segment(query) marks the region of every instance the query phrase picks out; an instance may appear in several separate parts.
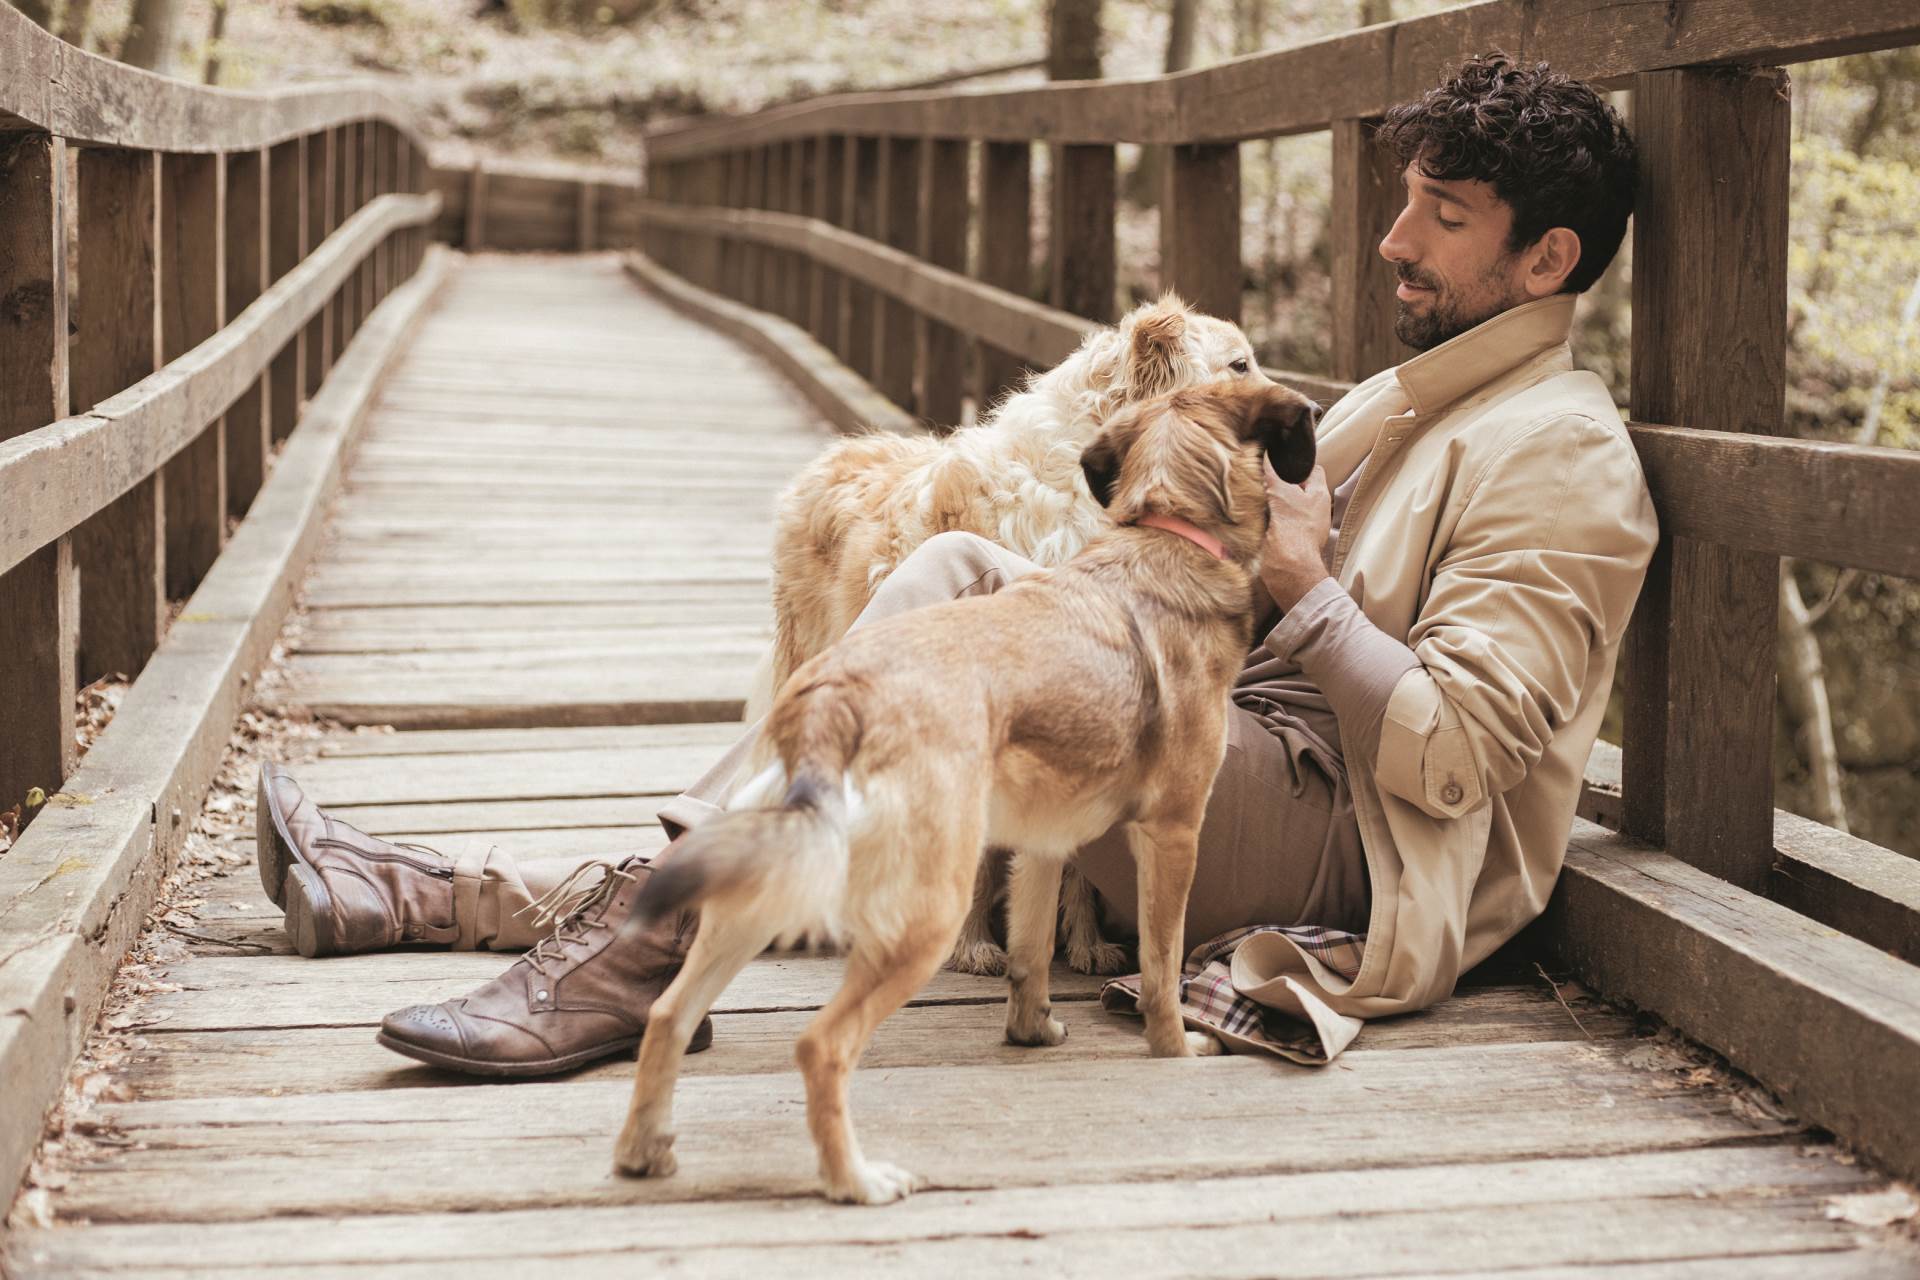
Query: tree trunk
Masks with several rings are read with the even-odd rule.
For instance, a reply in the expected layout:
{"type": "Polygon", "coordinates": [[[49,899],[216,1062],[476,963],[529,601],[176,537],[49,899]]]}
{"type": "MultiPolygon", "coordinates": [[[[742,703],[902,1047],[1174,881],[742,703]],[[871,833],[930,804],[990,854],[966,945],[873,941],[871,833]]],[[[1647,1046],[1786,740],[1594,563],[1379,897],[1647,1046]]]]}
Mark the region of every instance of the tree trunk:
{"type": "MultiPolygon", "coordinates": [[[[1172,0],[1163,71],[1170,74],[1191,69],[1199,0],[1172,0]]],[[[1158,146],[1143,146],[1135,169],[1126,185],[1127,196],[1143,208],[1160,203],[1160,188],[1165,170],[1165,148],[1158,146]]]]}
{"type": "Polygon", "coordinates": [[[1102,74],[1101,0],[1050,0],[1047,68],[1049,80],[1099,79],[1102,74]]]}
{"type": "Polygon", "coordinates": [[[10,0],[14,5],[27,17],[46,30],[53,31],[53,14],[54,0],[10,0]]]}
{"type": "Polygon", "coordinates": [[[221,67],[221,47],[228,15],[228,0],[213,0],[210,28],[205,56],[203,82],[209,85],[217,84],[221,67]]]}
{"type": "Polygon", "coordinates": [[[130,28],[120,54],[120,60],[134,66],[170,75],[175,63],[175,45],[182,0],[135,0],[130,28]]]}
{"type": "Polygon", "coordinates": [[[1780,603],[1778,618],[1780,692],[1795,745],[1811,776],[1814,792],[1814,819],[1844,833],[1849,830],[1822,656],[1789,560],[1780,561],[1780,603]]]}
{"type": "Polygon", "coordinates": [[[86,49],[89,32],[92,0],[67,0],[59,31],[60,37],[77,48],[86,49]]]}

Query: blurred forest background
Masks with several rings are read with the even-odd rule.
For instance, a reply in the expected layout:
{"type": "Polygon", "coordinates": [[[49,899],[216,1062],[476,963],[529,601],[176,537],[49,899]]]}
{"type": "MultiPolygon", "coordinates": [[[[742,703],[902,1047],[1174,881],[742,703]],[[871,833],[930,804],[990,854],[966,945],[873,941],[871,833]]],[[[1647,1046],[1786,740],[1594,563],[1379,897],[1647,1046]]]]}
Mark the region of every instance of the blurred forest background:
{"type": "MultiPolygon", "coordinates": [[[[748,111],[829,91],[907,87],[977,69],[1014,68],[967,79],[969,88],[1024,84],[1045,78],[1050,32],[1076,75],[1132,77],[1191,67],[1451,6],[1431,0],[925,0],[93,0],[13,0],[40,23],[88,49],[187,78],[247,89],[358,74],[379,76],[420,110],[441,164],[466,164],[474,155],[627,168],[643,165],[646,128],[701,113],[748,111]]],[[[1795,66],[1787,432],[1805,438],[1920,447],[1920,50],[1903,50],[1795,66]]],[[[1920,856],[1920,584],[1799,563],[1782,565],[1778,771],[1781,806],[1920,856]]],[[[1329,142],[1322,134],[1245,145],[1243,223],[1247,326],[1270,369],[1326,370],[1329,142]]],[[[1583,302],[1576,354],[1626,401],[1631,262],[1622,262],[1583,302]]],[[[1158,267],[1152,155],[1123,147],[1119,277],[1128,301],[1152,290],[1158,267]]]]}

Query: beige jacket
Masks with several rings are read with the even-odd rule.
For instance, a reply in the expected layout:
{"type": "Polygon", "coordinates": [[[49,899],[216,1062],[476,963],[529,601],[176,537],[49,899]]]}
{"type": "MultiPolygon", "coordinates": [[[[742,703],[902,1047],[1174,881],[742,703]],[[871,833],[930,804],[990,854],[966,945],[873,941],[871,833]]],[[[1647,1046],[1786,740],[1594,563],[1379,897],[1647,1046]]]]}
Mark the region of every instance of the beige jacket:
{"type": "Polygon", "coordinates": [[[1349,692],[1339,671],[1317,672],[1310,645],[1302,647],[1305,674],[1320,681],[1345,725],[1343,702],[1380,721],[1377,746],[1346,759],[1373,892],[1362,968],[1350,983],[1275,933],[1250,937],[1232,961],[1235,988],[1263,1003],[1323,1022],[1329,1010],[1360,1019],[1416,1010],[1447,997],[1461,973],[1485,958],[1543,910],[1563,861],[1585,766],[1607,702],[1617,651],[1658,536],[1641,467],[1617,409],[1598,376],[1574,369],[1567,340],[1575,301],[1558,295],[1521,306],[1356,387],[1326,414],[1319,431],[1320,458],[1334,487],[1365,466],[1343,516],[1328,582],[1300,602],[1266,642],[1283,659],[1324,611],[1358,608],[1389,643],[1412,649],[1390,691],[1349,692]]]}

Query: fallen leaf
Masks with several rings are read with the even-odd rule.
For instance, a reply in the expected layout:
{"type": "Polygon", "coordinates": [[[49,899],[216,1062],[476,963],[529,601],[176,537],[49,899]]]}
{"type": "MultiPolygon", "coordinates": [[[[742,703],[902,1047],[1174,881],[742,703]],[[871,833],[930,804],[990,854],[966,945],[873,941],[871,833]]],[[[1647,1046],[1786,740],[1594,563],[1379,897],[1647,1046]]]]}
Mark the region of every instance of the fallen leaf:
{"type": "Polygon", "coordinates": [[[1825,1202],[1825,1216],[1828,1220],[1841,1221],[1864,1227],[1883,1227],[1913,1219],[1920,1210],[1920,1203],[1912,1192],[1899,1185],[1893,1185],[1881,1191],[1831,1197],[1825,1202]]]}

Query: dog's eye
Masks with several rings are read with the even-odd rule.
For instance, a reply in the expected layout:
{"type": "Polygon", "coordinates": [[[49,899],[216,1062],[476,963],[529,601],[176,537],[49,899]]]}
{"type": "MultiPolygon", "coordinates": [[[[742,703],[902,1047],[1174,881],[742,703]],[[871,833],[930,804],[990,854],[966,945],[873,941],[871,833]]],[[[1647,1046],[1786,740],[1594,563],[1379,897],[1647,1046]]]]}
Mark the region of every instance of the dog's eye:
{"type": "Polygon", "coordinates": [[[1234,360],[1229,367],[1236,375],[1244,375],[1248,373],[1250,369],[1250,363],[1247,358],[1243,357],[1234,360]]]}

